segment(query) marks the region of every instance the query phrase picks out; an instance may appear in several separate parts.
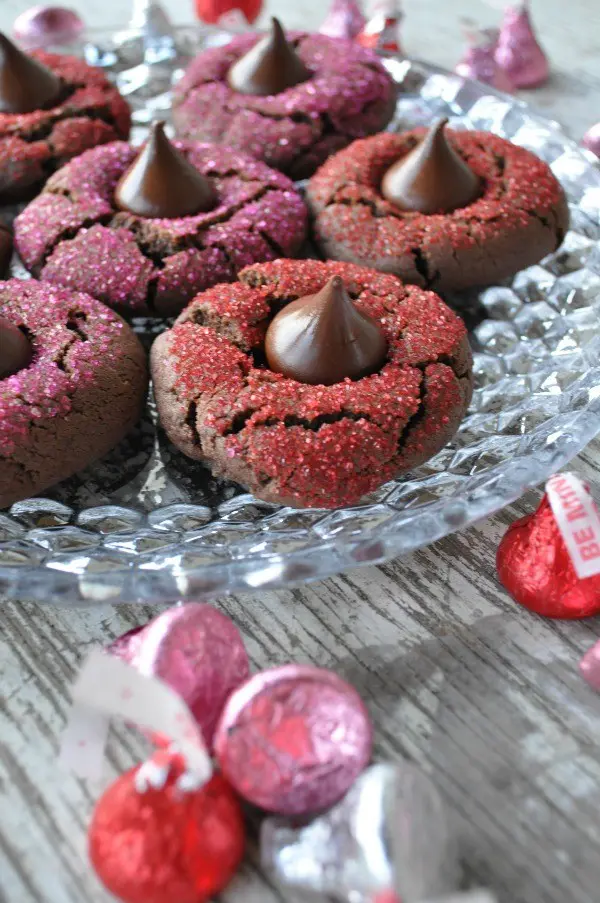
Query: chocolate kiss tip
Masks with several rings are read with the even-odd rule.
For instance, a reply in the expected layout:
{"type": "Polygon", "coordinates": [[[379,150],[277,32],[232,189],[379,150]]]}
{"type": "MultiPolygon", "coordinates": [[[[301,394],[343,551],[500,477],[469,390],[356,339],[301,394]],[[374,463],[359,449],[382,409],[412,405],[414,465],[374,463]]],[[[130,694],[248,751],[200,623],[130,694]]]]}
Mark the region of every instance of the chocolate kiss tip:
{"type": "Polygon", "coordinates": [[[0,114],[23,114],[48,107],[57,100],[61,92],[61,79],[41,63],[25,54],[0,31],[0,114]]]}
{"type": "Polygon", "coordinates": [[[176,218],[195,215],[213,209],[218,199],[211,182],[195,168],[169,140],[164,132],[164,121],[154,122],[148,140],[135,160],[118,182],[114,194],[115,205],[120,209],[138,216],[149,218],[176,218]]]}
{"type": "Polygon", "coordinates": [[[381,185],[382,196],[400,209],[424,214],[445,213],[468,206],[481,194],[482,183],[480,179],[470,168],[448,142],[445,132],[447,118],[442,118],[433,123],[424,139],[411,151],[391,166],[384,174],[381,185]]]}
{"type": "Polygon", "coordinates": [[[266,96],[278,94],[311,78],[313,73],[304,64],[293,47],[287,40],[285,33],[278,19],[272,16],[271,30],[229,69],[227,80],[232,89],[243,94],[266,96]]]}
{"type": "Polygon", "coordinates": [[[31,343],[24,333],[10,321],[4,318],[0,318],[0,344],[2,351],[0,358],[0,380],[7,378],[25,368],[30,364],[33,355],[31,343]]]}
{"type": "Polygon", "coordinates": [[[379,369],[386,359],[387,343],[384,335],[376,322],[356,308],[349,296],[340,276],[333,276],[316,294],[300,298],[286,306],[271,322],[265,338],[265,352],[270,369],[299,382],[316,385],[332,385],[348,378],[357,379],[370,374],[379,369]]]}

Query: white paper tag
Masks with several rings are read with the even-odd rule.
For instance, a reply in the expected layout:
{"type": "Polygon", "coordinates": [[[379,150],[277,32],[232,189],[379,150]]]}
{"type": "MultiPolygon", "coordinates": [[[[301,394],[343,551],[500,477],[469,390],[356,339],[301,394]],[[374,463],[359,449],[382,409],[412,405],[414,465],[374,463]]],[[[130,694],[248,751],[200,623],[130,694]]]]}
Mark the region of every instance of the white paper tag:
{"type": "Polygon", "coordinates": [[[600,514],[593,499],[580,479],[572,473],[560,473],[550,478],[546,485],[546,491],[557,525],[566,545],[576,573],[579,578],[587,578],[600,573],[600,514]]]}
{"type": "Polygon", "coordinates": [[[212,775],[212,763],[205,746],[200,727],[184,702],[171,687],[157,678],[144,676],[123,661],[98,649],[94,649],[85,660],[72,688],[73,707],[63,738],[60,757],[62,763],[82,777],[96,776],[102,761],[110,717],[120,717],[148,731],[165,735],[180,751],[188,769],[204,783],[212,775]]]}
{"type": "Polygon", "coordinates": [[[59,759],[61,766],[81,777],[94,780],[100,778],[102,774],[104,759],[104,755],[109,729],[109,719],[103,714],[85,706],[73,704],[67,723],[62,735],[59,759]]]}

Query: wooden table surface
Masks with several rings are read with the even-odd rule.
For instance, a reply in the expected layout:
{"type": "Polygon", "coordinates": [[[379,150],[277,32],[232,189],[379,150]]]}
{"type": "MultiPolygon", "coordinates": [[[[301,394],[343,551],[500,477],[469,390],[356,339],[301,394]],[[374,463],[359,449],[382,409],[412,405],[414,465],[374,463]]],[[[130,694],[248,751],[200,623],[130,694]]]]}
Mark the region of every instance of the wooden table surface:
{"type": "MultiPolygon", "coordinates": [[[[577,660],[600,634],[600,619],[579,623],[544,621],[515,606],[496,582],[494,552],[506,525],[533,506],[539,494],[534,493],[478,526],[387,565],[356,570],[304,588],[229,596],[216,602],[242,629],[255,668],[296,660],[331,667],[350,680],[365,697],[376,724],[376,757],[408,756],[433,775],[453,813],[467,885],[489,886],[503,903],[597,903],[600,899],[600,697],[585,685],[577,673],[577,660]]],[[[0,690],[3,700],[0,728],[0,902],[5,903],[104,903],[109,900],[88,866],[85,851],[86,823],[101,786],[89,786],[60,771],[55,758],[69,702],[69,683],[86,651],[147,620],[157,609],[127,605],[73,611],[22,603],[2,606],[0,645],[0,690]]],[[[578,137],[600,114],[599,17],[597,0],[533,0],[533,10],[556,70],[550,85],[531,99],[578,137]]],[[[498,19],[498,2],[406,0],[405,44],[409,53],[450,67],[461,53],[459,14],[489,25],[498,19]]],[[[246,866],[220,899],[229,903],[294,903],[296,896],[275,887],[259,872],[254,838],[246,866]]],[[[142,757],[145,745],[122,726],[112,734],[104,783],[142,757]]],[[[124,21],[124,0],[70,0],[93,25],[124,21]]],[[[323,5],[311,0],[289,5],[282,0],[271,4],[291,24],[318,24],[323,5]]],[[[600,491],[600,445],[596,440],[572,465],[600,491]]],[[[8,29],[15,15],[30,4],[25,0],[0,0],[0,28],[8,29]]],[[[173,2],[166,4],[178,19],[190,18],[189,5],[173,2]]]]}

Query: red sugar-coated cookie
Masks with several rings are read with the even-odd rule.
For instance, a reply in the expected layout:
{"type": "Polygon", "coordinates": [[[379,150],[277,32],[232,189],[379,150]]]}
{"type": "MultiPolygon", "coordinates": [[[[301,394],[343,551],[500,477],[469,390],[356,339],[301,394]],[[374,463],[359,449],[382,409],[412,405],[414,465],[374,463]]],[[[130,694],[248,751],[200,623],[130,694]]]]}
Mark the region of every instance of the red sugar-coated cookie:
{"type": "Polygon", "coordinates": [[[188,456],[207,462],[214,472],[241,483],[261,499],[301,507],[333,507],[353,504],[383,483],[433,456],[455,433],[467,409],[472,392],[471,355],[463,322],[433,293],[402,284],[396,277],[337,262],[279,260],[245,269],[235,284],[217,286],[198,296],[180,316],[173,327],[155,340],[151,356],[155,391],[161,422],[172,441],[188,456]],[[263,356],[264,337],[269,323],[277,311],[296,298],[316,293],[333,275],[340,275],[357,307],[377,320],[388,342],[387,360],[377,374],[328,386],[303,384],[266,369],[263,356]]]}
{"type": "Polygon", "coordinates": [[[404,280],[439,292],[488,284],[506,278],[558,249],[570,222],[564,191],[546,163],[527,150],[488,132],[446,130],[447,139],[484,183],[483,194],[466,207],[443,214],[425,214],[401,211],[382,196],[380,187],[383,176],[393,163],[409,152],[425,134],[424,128],[400,134],[384,133],[357,141],[328,160],[311,179],[306,193],[317,243],[327,257],[357,263],[395,274],[404,280]]]}
{"type": "Polygon", "coordinates": [[[21,114],[0,114],[0,203],[17,202],[32,196],[52,172],[87,149],[119,139],[127,138],[130,126],[130,112],[127,104],[103,73],[75,57],[32,51],[30,55],[52,70],[62,80],[63,89],[56,104],[49,108],[21,114]]]}

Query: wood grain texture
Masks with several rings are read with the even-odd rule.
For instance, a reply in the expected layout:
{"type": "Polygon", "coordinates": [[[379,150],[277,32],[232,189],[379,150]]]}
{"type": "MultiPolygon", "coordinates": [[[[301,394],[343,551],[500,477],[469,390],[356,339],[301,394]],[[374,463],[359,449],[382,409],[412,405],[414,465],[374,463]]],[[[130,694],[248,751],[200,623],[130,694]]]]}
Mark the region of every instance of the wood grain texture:
{"type": "MultiPolygon", "coordinates": [[[[409,756],[431,773],[447,800],[455,820],[467,884],[491,886],[502,903],[597,903],[600,899],[600,763],[600,698],[579,679],[576,662],[600,633],[600,618],[583,623],[551,623],[515,607],[497,583],[493,559],[506,524],[533,507],[540,493],[530,493],[522,501],[476,527],[385,566],[354,571],[295,590],[228,596],[217,603],[241,628],[255,668],[296,660],[332,667],[353,682],[366,699],[376,725],[376,757],[409,756]]],[[[91,872],[85,856],[85,827],[101,786],[89,786],[59,771],[56,760],[60,732],[68,709],[68,685],[86,651],[149,619],[157,609],[128,605],[64,611],[21,603],[1,607],[0,662],[0,902],[7,903],[106,903],[110,900],[91,872]]],[[[533,7],[558,70],[553,84],[534,100],[578,135],[597,114],[589,102],[600,83],[596,0],[573,0],[566,15],[563,0],[534,0],[533,7]]],[[[413,54],[450,66],[459,54],[460,24],[455,5],[436,0],[407,0],[406,47],[413,54]]],[[[247,864],[221,899],[227,903],[296,903],[297,896],[274,887],[258,868],[254,837],[247,864]]],[[[144,755],[145,743],[122,725],[112,733],[104,785],[144,755]]],[[[269,5],[293,24],[317,23],[323,12],[314,0],[303,0],[290,8],[280,0],[269,5]]],[[[122,0],[86,0],[86,19],[98,25],[122,19],[122,0]]],[[[572,467],[591,482],[600,498],[600,442],[593,442],[572,467]]],[[[498,16],[492,5],[464,0],[459,12],[489,25],[498,16]]],[[[0,0],[0,27],[5,29],[30,0],[0,0]]],[[[188,16],[188,7],[167,3],[180,19],[188,16]]]]}

